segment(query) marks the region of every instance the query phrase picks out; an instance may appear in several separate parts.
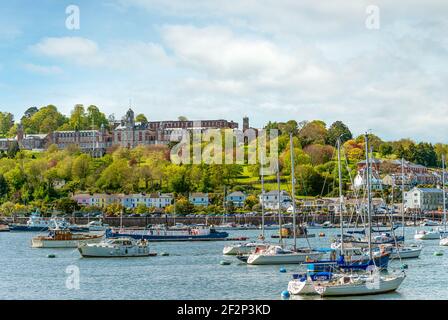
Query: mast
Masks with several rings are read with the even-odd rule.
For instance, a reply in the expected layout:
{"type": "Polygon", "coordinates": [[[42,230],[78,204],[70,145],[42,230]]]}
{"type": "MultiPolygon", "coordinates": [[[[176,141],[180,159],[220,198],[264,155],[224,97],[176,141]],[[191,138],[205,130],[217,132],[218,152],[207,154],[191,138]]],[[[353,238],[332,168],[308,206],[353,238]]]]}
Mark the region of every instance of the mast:
{"type": "Polygon", "coordinates": [[[294,167],[295,169],[294,160],[294,153],[293,136],[291,132],[290,134],[290,146],[291,166],[291,178],[292,196],[293,216],[293,227],[294,247],[294,251],[296,251],[297,247],[297,243],[296,224],[296,213],[295,192],[295,172],[294,167]]]}
{"type": "Polygon", "coordinates": [[[261,193],[262,191],[261,198],[261,202],[262,220],[262,227],[261,232],[262,230],[261,237],[264,241],[265,235],[265,220],[264,213],[265,215],[264,208],[264,192],[265,194],[264,185],[264,159],[262,159],[261,174],[261,193]]]}
{"type": "Polygon", "coordinates": [[[446,232],[446,208],[445,197],[446,199],[445,192],[445,156],[443,153],[442,158],[442,182],[443,200],[443,216],[444,228],[444,232],[446,232]]]}
{"type": "Polygon", "coordinates": [[[341,255],[345,254],[344,253],[343,240],[344,233],[343,220],[343,204],[342,183],[342,175],[341,160],[341,156],[340,152],[341,142],[340,137],[338,137],[337,144],[338,167],[339,185],[339,203],[340,219],[340,223],[341,243],[341,255]]]}
{"type": "Polygon", "coordinates": [[[282,228],[281,209],[281,202],[280,197],[281,193],[280,188],[280,180],[279,163],[277,159],[277,176],[278,194],[278,207],[279,225],[279,238],[280,244],[283,248],[282,228]]]}
{"type": "Polygon", "coordinates": [[[404,158],[402,158],[401,161],[401,176],[402,174],[401,180],[402,198],[402,211],[401,209],[402,217],[402,232],[403,238],[404,240],[405,232],[405,222],[404,203],[404,158]]]}
{"type": "Polygon", "coordinates": [[[368,226],[368,243],[370,260],[374,259],[373,258],[372,252],[371,237],[371,191],[370,170],[369,154],[368,141],[368,135],[366,132],[365,137],[365,141],[366,163],[366,181],[367,185],[366,188],[368,204],[367,210],[368,226]]]}

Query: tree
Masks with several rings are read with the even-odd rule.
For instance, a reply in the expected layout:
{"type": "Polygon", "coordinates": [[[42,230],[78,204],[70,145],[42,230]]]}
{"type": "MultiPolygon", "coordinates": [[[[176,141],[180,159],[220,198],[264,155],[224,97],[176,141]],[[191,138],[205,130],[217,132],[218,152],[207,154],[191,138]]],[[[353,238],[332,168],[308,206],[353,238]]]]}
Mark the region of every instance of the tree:
{"type": "Polygon", "coordinates": [[[40,110],[36,107],[31,107],[27,109],[24,113],[24,117],[29,118],[31,118],[34,114],[38,112],[40,110]]]}
{"type": "Polygon", "coordinates": [[[56,202],[55,208],[60,211],[70,214],[80,209],[78,202],[70,198],[60,198],[62,199],[58,199],[56,202]]]}
{"type": "Polygon", "coordinates": [[[244,208],[247,210],[252,210],[253,207],[259,203],[259,201],[256,195],[250,194],[252,195],[247,196],[244,204],[244,208]]]}
{"type": "Polygon", "coordinates": [[[13,126],[14,124],[14,115],[8,112],[0,112],[0,135],[4,136],[8,134],[10,130],[13,126]]]}
{"type": "Polygon", "coordinates": [[[8,190],[8,184],[3,174],[0,174],[0,198],[3,198],[6,194],[7,196],[8,190]]]}
{"type": "Polygon", "coordinates": [[[188,118],[184,116],[179,116],[178,119],[178,121],[188,121],[188,118]]]}
{"type": "Polygon", "coordinates": [[[143,114],[138,114],[135,119],[136,122],[142,122],[140,123],[144,124],[148,123],[147,117],[143,114]]]}
{"type": "Polygon", "coordinates": [[[299,138],[303,147],[312,144],[325,144],[325,140],[327,135],[327,131],[324,122],[317,120],[315,120],[305,124],[299,132],[299,138]]]}
{"type": "Polygon", "coordinates": [[[332,146],[335,146],[338,138],[340,137],[342,143],[343,143],[351,139],[352,139],[352,134],[348,127],[341,121],[335,121],[329,128],[327,132],[326,141],[326,143],[332,146]]]}
{"type": "Polygon", "coordinates": [[[65,116],[60,113],[54,105],[49,105],[41,108],[30,117],[22,117],[22,124],[26,133],[49,133],[54,131],[60,127],[64,124],[68,122],[68,120],[65,116]]]}
{"type": "Polygon", "coordinates": [[[182,197],[177,200],[176,201],[175,206],[175,210],[176,214],[187,214],[194,213],[195,209],[194,205],[188,201],[189,200],[183,197],[182,197]]]}
{"type": "Polygon", "coordinates": [[[20,150],[19,146],[17,141],[14,141],[9,145],[8,149],[7,154],[10,159],[14,159],[16,156],[16,155],[20,150]]]}
{"type": "Polygon", "coordinates": [[[303,151],[310,156],[311,162],[314,166],[315,165],[323,164],[331,160],[334,154],[334,149],[332,146],[328,145],[320,145],[312,144],[314,145],[309,145],[304,148],[303,151]]]}

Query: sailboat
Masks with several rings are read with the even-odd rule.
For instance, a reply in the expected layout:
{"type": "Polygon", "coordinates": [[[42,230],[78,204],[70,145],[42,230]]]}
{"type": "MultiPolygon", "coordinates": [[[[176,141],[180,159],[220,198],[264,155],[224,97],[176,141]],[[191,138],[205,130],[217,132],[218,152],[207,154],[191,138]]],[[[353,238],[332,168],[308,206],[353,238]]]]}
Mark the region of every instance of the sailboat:
{"type": "MultiPolygon", "coordinates": [[[[327,282],[320,282],[314,285],[315,292],[323,296],[341,296],[377,294],[389,292],[397,290],[405,278],[406,276],[403,270],[398,274],[382,275],[376,270],[372,270],[368,273],[360,274],[349,274],[347,273],[340,277],[338,277],[327,282]]],[[[368,204],[367,211],[368,229],[367,227],[368,234],[367,238],[368,242],[368,252],[372,261],[373,256],[372,243],[372,231],[371,227],[372,221],[371,214],[372,206],[371,193],[370,170],[368,147],[368,136],[366,133],[365,137],[366,155],[367,194],[368,204]]]]}
{"type": "MultiPolygon", "coordinates": [[[[398,246],[390,245],[384,246],[385,251],[390,253],[390,257],[393,259],[395,258],[404,259],[417,258],[419,257],[423,247],[420,245],[412,244],[414,245],[407,245],[406,246],[404,242],[397,245],[398,246]]],[[[402,220],[401,223],[403,242],[405,238],[405,227],[404,204],[404,160],[402,157],[401,164],[401,185],[402,197],[401,216],[402,220]]]]}
{"type": "Polygon", "coordinates": [[[281,229],[282,229],[282,218],[280,195],[280,175],[278,161],[277,164],[277,174],[278,196],[279,235],[280,241],[280,245],[271,245],[264,249],[258,249],[247,257],[247,264],[256,265],[288,264],[301,264],[308,260],[320,259],[324,253],[311,249],[310,245],[308,248],[297,248],[296,219],[295,187],[294,160],[294,152],[293,137],[291,132],[290,137],[291,171],[292,196],[293,214],[293,235],[294,243],[292,249],[286,249],[284,246],[281,229]]]}
{"type": "Polygon", "coordinates": [[[443,200],[443,218],[444,230],[445,236],[441,236],[441,238],[439,244],[439,245],[444,246],[448,246],[448,237],[446,234],[446,205],[445,186],[445,157],[446,156],[442,155],[442,180],[443,200]]]}
{"type": "Polygon", "coordinates": [[[247,261],[247,255],[252,253],[258,250],[263,250],[267,248],[269,244],[265,242],[265,223],[264,219],[265,215],[264,208],[264,158],[262,158],[260,171],[261,177],[261,215],[262,219],[261,228],[261,233],[258,239],[260,241],[254,241],[246,243],[240,243],[228,245],[223,248],[223,255],[237,255],[239,259],[245,262],[247,261]]]}
{"type": "Polygon", "coordinates": [[[416,231],[414,238],[418,240],[432,240],[441,239],[439,245],[448,245],[448,240],[444,240],[448,235],[446,228],[446,215],[445,192],[445,157],[446,156],[442,155],[442,178],[443,210],[443,229],[440,228],[436,229],[424,230],[416,231]]]}

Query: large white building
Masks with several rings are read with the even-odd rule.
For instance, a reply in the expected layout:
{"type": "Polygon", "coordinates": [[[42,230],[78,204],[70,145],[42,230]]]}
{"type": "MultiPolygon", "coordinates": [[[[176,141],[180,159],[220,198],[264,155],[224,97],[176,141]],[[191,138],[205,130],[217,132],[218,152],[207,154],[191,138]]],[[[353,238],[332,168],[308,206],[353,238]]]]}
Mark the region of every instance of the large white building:
{"type": "Polygon", "coordinates": [[[405,210],[415,210],[424,211],[443,210],[443,193],[442,189],[434,188],[418,188],[416,187],[404,193],[404,206],[405,210]]]}

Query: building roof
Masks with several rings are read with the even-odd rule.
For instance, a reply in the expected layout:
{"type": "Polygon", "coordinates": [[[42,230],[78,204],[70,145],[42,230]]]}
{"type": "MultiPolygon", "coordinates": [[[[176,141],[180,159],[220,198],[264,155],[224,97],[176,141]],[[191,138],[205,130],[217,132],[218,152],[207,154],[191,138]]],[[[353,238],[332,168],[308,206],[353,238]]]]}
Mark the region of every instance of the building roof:
{"type": "Polygon", "coordinates": [[[245,197],[246,195],[246,194],[240,191],[235,191],[227,195],[227,197],[245,197]]]}
{"type": "Polygon", "coordinates": [[[208,193],[205,193],[197,192],[196,193],[192,193],[191,192],[190,197],[208,197],[208,193]]]}
{"type": "Polygon", "coordinates": [[[442,189],[434,188],[423,188],[415,187],[414,190],[417,190],[422,192],[435,193],[442,193],[442,189]]]}

